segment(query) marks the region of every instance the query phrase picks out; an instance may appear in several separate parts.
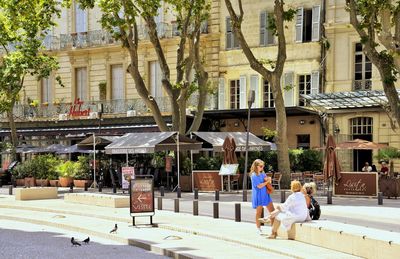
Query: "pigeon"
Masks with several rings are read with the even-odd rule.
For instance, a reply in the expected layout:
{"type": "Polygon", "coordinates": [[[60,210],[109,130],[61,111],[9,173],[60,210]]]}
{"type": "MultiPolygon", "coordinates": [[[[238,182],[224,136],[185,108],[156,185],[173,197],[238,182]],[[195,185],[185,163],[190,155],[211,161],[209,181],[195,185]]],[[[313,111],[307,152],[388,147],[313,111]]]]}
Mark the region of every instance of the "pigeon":
{"type": "Polygon", "coordinates": [[[82,241],[84,242],[82,243],[89,244],[90,241],[90,237],[88,237],[82,241]]]}
{"type": "Polygon", "coordinates": [[[73,236],[71,239],[72,246],[81,246],[81,244],[76,241],[75,240],[73,236]]]}
{"type": "Polygon", "coordinates": [[[116,223],[115,226],[110,232],[111,233],[116,233],[118,228],[118,227],[116,223]]]}

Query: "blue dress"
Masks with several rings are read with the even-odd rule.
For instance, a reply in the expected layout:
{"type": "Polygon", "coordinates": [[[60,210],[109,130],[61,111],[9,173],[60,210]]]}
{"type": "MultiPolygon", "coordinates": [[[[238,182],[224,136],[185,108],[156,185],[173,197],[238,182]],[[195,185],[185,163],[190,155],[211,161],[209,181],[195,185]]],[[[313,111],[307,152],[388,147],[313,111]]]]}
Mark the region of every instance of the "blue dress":
{"type": "Polygon", "coordinates": [[[255,210],[258,206],[267,206],[272,200],[270,196],[267,192],[267,190],[265,186],[261,188],[261,189],[257,187],[257,185],[263,183],[266,176],[267,175],[263,172],[258,175],[257,174],[253,172],[251,175],[252,189],[252,206],[255,210]]]}

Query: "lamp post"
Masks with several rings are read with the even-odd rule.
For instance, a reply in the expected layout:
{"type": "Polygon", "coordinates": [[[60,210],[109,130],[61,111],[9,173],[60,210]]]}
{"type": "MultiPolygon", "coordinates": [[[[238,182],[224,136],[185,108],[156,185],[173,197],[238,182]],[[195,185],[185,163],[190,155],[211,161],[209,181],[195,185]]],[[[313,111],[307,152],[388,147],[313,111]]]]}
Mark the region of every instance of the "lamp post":
{"type": "Polygon", "coordinates": [[[101,133],[101,125],[103,110],[103,103],[98,103],[97,106],[99,121],[99,136],[101,133]]]}
{"type": "Polygon", "coordinates": [[[248,157],[248,149],[249,141],[250,123],[250,119],[251,107],[255,100],[255,92],[254,90],[250,90],[249,92],[248,99],[248,110],[247,129],[246,138],[245,157],[244,177],[243,180],[243,201],[246,202],[247,200],[247,177],[248,157]]]}

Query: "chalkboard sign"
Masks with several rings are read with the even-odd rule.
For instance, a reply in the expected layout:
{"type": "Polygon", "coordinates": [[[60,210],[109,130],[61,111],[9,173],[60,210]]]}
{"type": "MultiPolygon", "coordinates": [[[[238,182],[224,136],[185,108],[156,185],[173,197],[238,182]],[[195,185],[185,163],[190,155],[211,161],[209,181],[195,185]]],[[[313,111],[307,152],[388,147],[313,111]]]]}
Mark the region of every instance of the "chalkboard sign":
{"type": "Polygon", "coordinates": [[[147,213],[154,212],[154,191],[153,178],[147,178],[146,176],[140,177],[142,176],[136,176],[135,179],[131,179],[130,184],[130,213],[132,214],[143,213],[147,213]]]}

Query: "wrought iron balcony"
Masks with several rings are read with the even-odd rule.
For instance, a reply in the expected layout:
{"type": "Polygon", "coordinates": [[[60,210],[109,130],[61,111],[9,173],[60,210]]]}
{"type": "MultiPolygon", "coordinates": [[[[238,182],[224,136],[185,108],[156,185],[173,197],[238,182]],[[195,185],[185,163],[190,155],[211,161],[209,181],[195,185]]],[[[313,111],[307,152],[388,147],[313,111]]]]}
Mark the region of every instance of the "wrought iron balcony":
{"type": "Polygon", "coordinates": [[[366,79],[364,80],[354,80],[353,83],[353,91],[357,91],[370,90],[372,89],[372,81],[370,79],[366,79]]]}
{"type": "MultiPolygon", "coordinates": [[[[133,99],[112,100],[98,101],[84,101],[78,110],[83,111],[88,111],[88,118],[96,118],[98,110],[98,104],[103,103],[103,115],[105,116],[110,115],[118,117],[149,115],[151,115],[151,113],[141,98],[137,98],[133,99]],[[128,111],[132,111],[129,114],[128,111]]],[[[26,121],[33,120],[37,121],[46,120],[51,120],[68,119],[68,114],[73,106],[71,103],[47,103],[35,105],[19,104],[15,105],[13,113],[17,121],[26,121]]],[[[167,114],[171,113],[171,105],[168,97],[156,97],[155,100],[158,105],[160,110],[163,114],[167,114]]],[[[218,97],[211,95],[207,98],[205,110],[212,110],[217,109],[216,101],[218,97]]],[[[188,104],[193,103],[197,103],[198,95],[194,95],[188,100],[188,104]]],[[[6,113],[2,113],[0,116],[1,121],[6,121],[7,117],[6,113]]],[[[189,107],[190,110],[195,110],[195,107],[189,107]]]]}

